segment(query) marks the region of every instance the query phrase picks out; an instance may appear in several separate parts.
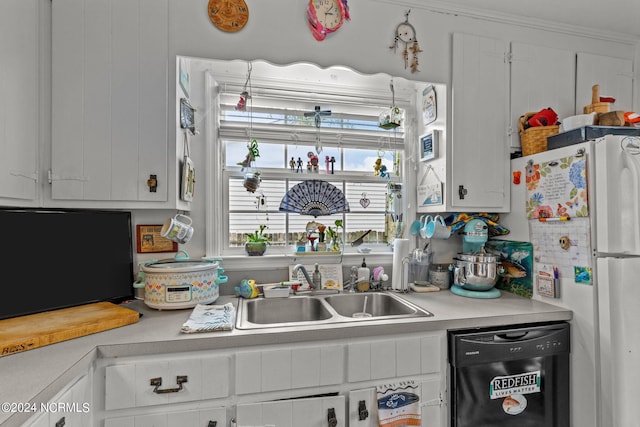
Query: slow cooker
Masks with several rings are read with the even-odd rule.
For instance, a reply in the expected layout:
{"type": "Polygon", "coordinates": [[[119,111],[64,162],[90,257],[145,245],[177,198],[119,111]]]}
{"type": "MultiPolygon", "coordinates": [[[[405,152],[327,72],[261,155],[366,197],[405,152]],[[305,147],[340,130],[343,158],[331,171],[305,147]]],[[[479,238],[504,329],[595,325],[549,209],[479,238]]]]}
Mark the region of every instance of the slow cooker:
{"type": "Polygon", "coordinates": [[[182,255],[177,255],[172,259],[148,262],[140,265],[144,276],[144,302],[149,307],[162,310],[191,308],[199,304],[209,304],[215,302],[219,296],[219,284],[227,282],[228,278],[219,274],[225,271],[220,267],[219,260],[211,259],[192,260],[182,251],[182,255]]]}

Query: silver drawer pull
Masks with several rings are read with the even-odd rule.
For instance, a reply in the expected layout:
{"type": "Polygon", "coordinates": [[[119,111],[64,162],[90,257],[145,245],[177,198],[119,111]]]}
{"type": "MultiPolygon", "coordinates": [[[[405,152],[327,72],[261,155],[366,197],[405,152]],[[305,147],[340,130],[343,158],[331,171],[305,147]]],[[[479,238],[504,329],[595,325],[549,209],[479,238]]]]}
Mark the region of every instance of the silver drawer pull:
{"type": "Polygon", "coordinates": [[[154,378],[150,379],[150,385],[154,387],[153,392],[158,394],[175,393],[183,390],[183,383],[188,382],[188,376],[176,376],[176,382],[179,386],[175,388],[163,389],[158,389],[162,384],[162,377],[154,378]]]}

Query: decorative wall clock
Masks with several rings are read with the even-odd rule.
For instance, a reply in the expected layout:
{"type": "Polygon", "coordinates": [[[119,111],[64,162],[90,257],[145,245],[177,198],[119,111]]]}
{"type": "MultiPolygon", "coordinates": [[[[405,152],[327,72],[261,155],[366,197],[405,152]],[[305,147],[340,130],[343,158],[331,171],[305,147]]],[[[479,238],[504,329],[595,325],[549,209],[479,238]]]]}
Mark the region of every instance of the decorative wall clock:
{"type": "Polygon", "coordinates": [[[350,16],[347,4],[347,0],[310,0],[307,13],[309,25],[313,36],[318,41],[324,40],[328,34],[337,31],[342,25],[345,19],[349,20],[350,16]]]}
{"type": "Polygon", "coordinates": [[[236,32],[242,29],[248,21],[249,17],[249,10],[244,0],[209,0],[208,7],[208,14],[210,19],[215,26],[221,30],[227,32],[236,32]]]}
{"type": "Polygon", "coordinates": [[[404,47],[402,53],[404,61],[405,69],[409,66],[409,53],[413,54],[410,66],[411,72],[414,73],[418,71],[418,53],[422,51],[417,41],[415,28],[409,23],[408,18],[410,10],[405,15],[405,21],[399,24],[396,28],[394,42],[390,47],[396,53],[399,43],[403,43],[404,47]]]}

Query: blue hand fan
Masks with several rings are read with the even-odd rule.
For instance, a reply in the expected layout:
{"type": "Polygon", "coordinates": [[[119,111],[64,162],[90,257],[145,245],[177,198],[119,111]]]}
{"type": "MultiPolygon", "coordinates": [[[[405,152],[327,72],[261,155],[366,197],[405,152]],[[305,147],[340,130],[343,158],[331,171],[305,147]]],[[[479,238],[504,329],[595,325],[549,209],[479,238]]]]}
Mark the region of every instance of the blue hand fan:
{"type": "Polygon", "coordinates": [[[284,212],[297,213],[305,215],[311,215],[315,217],[350,211],[349,204],[341,190],[328,182],[320,180],[307,180],[293,186],[284,196],[280,204],[279,210],[284,212]]]}

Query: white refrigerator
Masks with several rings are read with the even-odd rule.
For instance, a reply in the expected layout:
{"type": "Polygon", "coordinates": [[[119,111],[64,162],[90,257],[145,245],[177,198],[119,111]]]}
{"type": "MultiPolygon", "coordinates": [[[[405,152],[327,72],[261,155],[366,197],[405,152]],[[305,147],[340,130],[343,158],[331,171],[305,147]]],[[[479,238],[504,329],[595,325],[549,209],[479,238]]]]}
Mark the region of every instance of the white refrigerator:
{"type": "MultiPolygon", "coordinates": [[[[598,139],[512,160],[511,213],[501,216],[501,224],[510,229],[509,240],[530,241],[534,244],[533,298],[569,308],[573,311],[572,329],[571,406],[572,427],[640,427],[640,269],[640,137],[608,135],[598,139]],[[586,193],[573,191],[569,196],[549,203],[555,219],[546,222],[530,218],[537,202],[544,204],[546,198],[562,197],[564,180],[553,178],[553,168],[567,167],[577,159],[584,159],[586,193]],[[537,291],[536,278],[541,264],[561,265],[556,297],[544,296],[537,291]],[[546,180],[546,192],[536,193],[535,178],[546,180]],[[589,280],[585,280],[578,271],[584,263],[591,268],[589,280]],[[582,202],[589,209],[577,211],[572,202],[582,202]]],[[[572,172],[565,171],[564,177],[573,180],[572,172]]]]}

